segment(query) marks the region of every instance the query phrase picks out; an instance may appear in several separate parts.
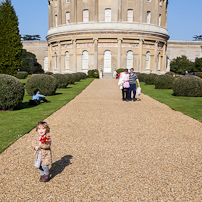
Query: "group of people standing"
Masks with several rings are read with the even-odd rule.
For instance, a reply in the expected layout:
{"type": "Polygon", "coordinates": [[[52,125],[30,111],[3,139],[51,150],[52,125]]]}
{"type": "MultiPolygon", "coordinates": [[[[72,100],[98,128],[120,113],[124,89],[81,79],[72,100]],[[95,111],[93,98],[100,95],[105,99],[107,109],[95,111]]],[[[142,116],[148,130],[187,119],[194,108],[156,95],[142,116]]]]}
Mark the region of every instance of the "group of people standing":
{"type": "Polygon", "coordinates": [[[131,100],[135,101],[136,100],[135,95],[136,97],[136,80],[138,84],[138,87],[140,87],[139,78],[138,80],[137,74],[134,73],[134,69],[132,67],[130,70],[130,73],[128,73],[128,69],[125,69],[120,75],[119,81],[120,89],[122,89],[122,100],[125,101],[133,101],[131,100]],[[131,96],[132,94],[133,92],[133,97],[131,96]]]}

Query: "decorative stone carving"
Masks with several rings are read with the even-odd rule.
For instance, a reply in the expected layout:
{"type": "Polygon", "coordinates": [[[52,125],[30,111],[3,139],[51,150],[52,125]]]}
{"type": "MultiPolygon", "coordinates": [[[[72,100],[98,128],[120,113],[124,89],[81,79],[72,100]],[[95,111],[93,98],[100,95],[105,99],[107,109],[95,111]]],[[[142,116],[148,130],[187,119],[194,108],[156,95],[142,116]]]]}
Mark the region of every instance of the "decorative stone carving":
{"type": "Polygon", "coordinates": [[[143,44],[143,48],[148,49],[154,49],[154,44],[143,44]]]}
{"type": "Polygon", "coordinates": [[[127,48],[139,48],[139,44],[126,43],[122,43],[122,47],[127,48]]]}
{"type": "Polygon", "coordinates": [[[108,47],[118,47],[118,43],[98,43],[98,47],[102,48],[103,46],[103,48],[108,47]]]}
{"type": "Polygon", "coordinates": [[[73,44],[62,44],[61,47],[61,49],[66,49],[73,48],[73,44]]]}
{"type": "Polygon", "coordinates": [[[78,42],[77,47],[78,48],[93,48],[94,47],[94,43],[83,43],[79,44],[78,42]]]}
{"type": "Polygon", "coordinates": [[[58,50],[58,46],[53,46],[52,49],[53,51],[57,51],[58,50]]]}

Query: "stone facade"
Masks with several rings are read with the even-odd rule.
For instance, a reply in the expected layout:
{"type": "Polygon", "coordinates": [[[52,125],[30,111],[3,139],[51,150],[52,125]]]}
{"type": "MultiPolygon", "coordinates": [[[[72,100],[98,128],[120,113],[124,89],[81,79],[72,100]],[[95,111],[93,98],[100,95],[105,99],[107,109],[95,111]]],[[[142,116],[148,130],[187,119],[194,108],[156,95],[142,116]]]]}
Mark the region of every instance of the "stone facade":
{"type": "Polygon", "coordinates": [[[66,72],[86,72],[90,69],[102,69],[104,74],[111,74],[113,69],[134,67],[135,71],[142,72],[164,73],[170,69],[167,69],[166,56],[168,35],[167,28],[167,0],[101,0],[48,0],[49,10],[49,29],[47,38],[48,44],[48,71],[65,73],[66,72]]]}

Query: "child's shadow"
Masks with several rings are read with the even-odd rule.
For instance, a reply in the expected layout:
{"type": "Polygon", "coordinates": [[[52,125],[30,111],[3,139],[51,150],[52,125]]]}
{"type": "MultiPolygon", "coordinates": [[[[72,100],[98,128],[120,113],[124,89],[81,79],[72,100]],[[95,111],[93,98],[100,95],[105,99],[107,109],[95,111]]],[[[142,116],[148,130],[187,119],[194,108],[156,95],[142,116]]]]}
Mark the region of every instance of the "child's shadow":
{"type": "Polygon", "coordinates": [[[63,157],[59,160],[53,163],[50,170],[51,178],[51,179],[55,177],[57,175],[61,173],[65,168],[66,167],[71,164],[70,159],[71,159],[74,157],[70,155],[67,155],[63,157]]]}

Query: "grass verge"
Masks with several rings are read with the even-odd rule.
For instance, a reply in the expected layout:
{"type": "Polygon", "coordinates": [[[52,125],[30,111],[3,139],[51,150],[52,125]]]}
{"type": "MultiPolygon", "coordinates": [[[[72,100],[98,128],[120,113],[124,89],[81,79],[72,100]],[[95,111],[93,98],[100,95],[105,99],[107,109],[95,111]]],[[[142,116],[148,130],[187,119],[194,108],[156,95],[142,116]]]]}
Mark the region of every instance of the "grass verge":
{"type": "MultiPolygon", "coordinates": [[[[9,111],[0,112],[0,153],[22,136],[27,133],[35,127],[38,122],[43,120],[59,109],[75,97],[85,89],[94,79],[90,78],[77,82],[73,85],[68,85],[66,89],[57,89],[56,95],[50,96],[46,96],[47,100],[51,100],[51,103],[42,103],[37,106],[31,106],[27,103],[31,98],[32,100],[32,96],[28,96],[26,92],[23,101],[19,110],[9,111]]],[[[24,83],[27,81],[23,79],[21,82],[24,83]]]]}
{"type": "Polygon", "coordinates": [[[142,93],[143,93],[162,103],[166,104],[174,110],[179,111],[201,122],[202,122],[202,97],[188,97],[174,96],[173,94],[173,90],[171,89],[155,89],[155,86],[153,85],[145,85],[145,83],[141,82],[142,93]]]}

